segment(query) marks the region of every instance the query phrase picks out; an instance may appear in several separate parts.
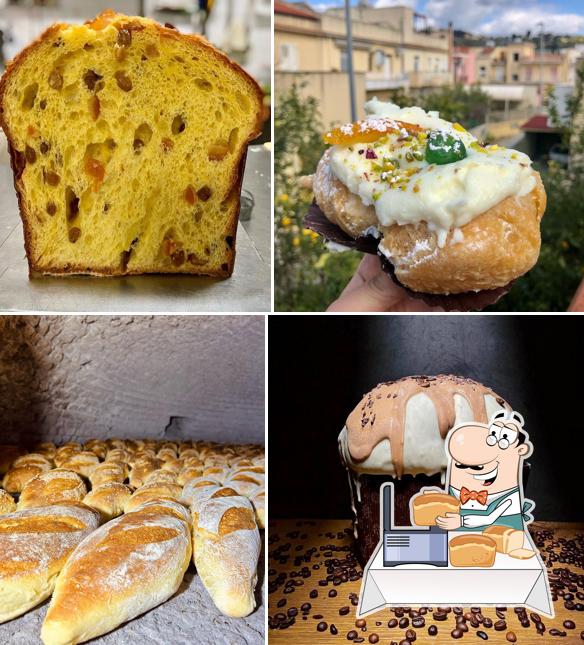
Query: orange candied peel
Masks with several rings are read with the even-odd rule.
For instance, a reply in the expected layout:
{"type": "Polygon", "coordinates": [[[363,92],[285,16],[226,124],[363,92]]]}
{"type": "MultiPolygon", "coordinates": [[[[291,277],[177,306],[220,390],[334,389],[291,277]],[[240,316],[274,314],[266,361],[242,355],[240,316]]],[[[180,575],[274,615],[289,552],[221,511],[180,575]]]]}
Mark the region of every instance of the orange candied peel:
{"type": "Polygon", "coordinates": [[[373,143],[387,134],[394,133],[400,133],[404,131],[409,134],[414,134],[423,131],[423,128],[417,125],[395,120],[388,117],[377,117],[346,124],[332,130],[326,133],[323,138],[325,143],[332,145],[348,145],[356,143],[373,143]]]}
{"type": "Polygon", "coordinates": [[[99,186],[103,180],[105,175],[105,168],[101,162],[94,158],[88,157],[85,161],[85,171],[93,180],[93,191],[96,193],[99,188],[99,186]]]}
{"type": "Polygon", "coordinates": [[[87,21],[85,24],[95,31],[100,31],[107,27],[114,19],[116,15],[116,12],[110,9],[106,9],[95,18],[91,21],[87,21]]]}

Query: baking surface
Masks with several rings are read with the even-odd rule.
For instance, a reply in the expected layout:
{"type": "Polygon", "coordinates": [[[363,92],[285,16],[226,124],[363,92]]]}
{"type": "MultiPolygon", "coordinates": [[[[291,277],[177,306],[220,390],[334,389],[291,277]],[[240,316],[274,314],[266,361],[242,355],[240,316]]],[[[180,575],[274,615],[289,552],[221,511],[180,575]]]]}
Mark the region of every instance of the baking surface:
{"type": "MultiPolygon", "coordinates": [[[[583,643],[580,634],[584,627],[584,612],[565,609],[562,596],[554,602],[555,618],[541,617],[547,631],[542,635],[537,633],[532,619],[529,626],[523,628],[511,605],[504,611],[507,628],[501,631],[483,627],[474,628],[468,623],[468,631],[461,640],[454,640],[450,634],[455,627],[455,618],[452,612],[447,614],[447,620],[435,621],[430,611],[424,616],[425,626],[417,628],[411,626],[388,628],[388,621],[396,616],[388,607],[366,617],[365,631],[355,626],[357,606],[350,601],[359,595],[361,584],[361,567],[352,558],[348,568],[354,567],[359,579],[335,585],[331,582],[321,587],[318,582],[328,577],[325,561],[337,558],[343,560],[353,553],[353,536],[350,520],[326,520],[314,521],[292,520],[276,520],[269,523],[268,569],[269,573],[269,623],[273,626],[276,613],[287,614],[288,610],[298,610],[294,624],[284,629],[267,629],[270,643],[292,644],[360,642],[368,645],[371,634],[377,634],[380,645],[389,645],[393,640],[397,643],[406,638],[406,629],[413,629],[416,633],[416,644],[471,642],[476,643],[484,642],[473,632],[484,631],[488,637],[488,642],[508,645],[506,634],[513,631],[517,637],[517,643],[531,645],[553,642],[562,643],[583,643]],[[292,593],[284,593],[286,581],[293,579],[296,584],[292,593]],[[346,634],[354,629],[363,641],[349,641],[346,634]],[[554,628],[566,633],[565,637],[549,635],[549,631],[554,628]],[[311,606],[304,621],[301,606],[309,602],[311,606]],[[437,636],[428,636],[429,625],[435,625],[438,630],[437,636]],[[566,629],[562,623],[568,619],[575,623],[575,629],[566,629]],[[323,621],[327,624],[326,631],[318,632],[317,625],[323,621]],[[349,612],[343,616],[338,613],[341,607],[349,607],[349,612]],[[304,568],[304,575],[290,577],[290,572],[299,572],[304,568]],[[339,632],[332,636],[330,629],[332,623],[339,632]],[[332,589],[338,593],[334,598],[327,595],[332,589]],[[312,590],[319,592],[316,598],[309,597],[312,590]],[[284,600],[285,604],[278,608],[278,602],[284,600]]],[[[584,592],[583,583],[584,568],[556,561],[549,565],[549,549],[559,555],[560,546],[578,539],[581,559],[584,542],[584,525],[571,525],[548,522],[533,522],[530,532],[547,530],[552,532],[552,537],[546,536],[543,551],[550,575],[552,569],[566,567],[580,578],[575,594],[584,592]]],[[[497,621],[494,607],[484,607],[483,615],[497,621]]],[[[575,597],[574,603],[584,603],[575,597]]],[[[464,607],[464,613],[471,610],[464,607]]]]}
{"type": "MultiPolygon", "coordinates": [[[[168,601],[118,628],[108,634],[88,642],[97,645],[192,645],[196,643],[203,645],[256,645],[264,642],[264,625],[265,611],[262,599],[264,595],[263,572],[259,573],[260,579],[256,593],[256,599],[258,606],[253,614],[243,619],[233,619],[222,615],[215,607],[191,564],[179,591],[168,601]]],[[[14,645],[42,645],[40,634],[42,622],[46,613],[48,604],[48,600],[40,606],[24,615],[9,622],[0,625],[0,643],[14,645]]],[[[263,550],[259,562],[264,562],[263,550]]]]}
{"type": "Polygon", "coordinates": [[[243,188],[251,193],[255,203],[250,220],[239,224],[237,238],[237,253],[234,272],[231,278],[224,280],[184,275],[154,275],[106,278],[101,279],[84,276],[28,278],[28,266],[25,255],[22,229],[4,135],[0,133],[0,310],[9,311],[67,312],[203,312],[207,311],[230,312],[269,311],[271,303],[270,288],[271,265],[270,152],[262,146],[250,146],[248,153],[243,188]]]}

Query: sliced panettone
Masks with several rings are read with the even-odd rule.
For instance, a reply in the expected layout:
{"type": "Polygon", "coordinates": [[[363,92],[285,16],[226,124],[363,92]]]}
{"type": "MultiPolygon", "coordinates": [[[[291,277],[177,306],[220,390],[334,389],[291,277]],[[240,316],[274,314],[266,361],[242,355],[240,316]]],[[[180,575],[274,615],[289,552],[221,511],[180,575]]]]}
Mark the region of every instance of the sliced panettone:
{"type": "Polygon", "coordinates": [[[25,235],[25,245],[31,272],[112,275],[155,272],[191,273],[219,276],[232,274],[241,185],[247,143],[260,133],[263,116],[262,91],[244,71],[201,37],[183,34],[148,19],[126,16],[106,11],[91,22],[78,26],[56,23],[15,58],[0,81],[0,124],[7,135],[25,235]]]}

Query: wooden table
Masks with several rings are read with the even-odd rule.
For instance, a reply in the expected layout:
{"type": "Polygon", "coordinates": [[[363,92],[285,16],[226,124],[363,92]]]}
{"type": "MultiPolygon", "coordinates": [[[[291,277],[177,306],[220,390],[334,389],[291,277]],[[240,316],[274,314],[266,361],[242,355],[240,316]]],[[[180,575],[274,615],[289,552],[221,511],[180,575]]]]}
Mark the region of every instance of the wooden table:
{"type": "MultiPolygon", "coordinates": [[[[357,608],[350,600],[360,593],[361,579],[335,585],[319,586],[318,581],[327,577],[324,561],[331,558],[346,558],[352,551],[353,540],[350,520],[273,520],[269,524],[268,567],[269,571],[269,615],[271,619],[278,613],[286,614],[291,607],[299,610],[294,623],[285,629],[268,629],[269,642],[301,645],[352,642],[346,639],[349,630],[356,630],[359,637],[364,638],[363,645],[368,645],[371,633],[379,635],[379,645],[389,645],[393,641],[399,643],[412,626],[388,628],[388,620],[396,617],[388,607],[367,617],[365,631],[355,626],[357,608]],[[285,582],[290,579],[290,573],[299,571],[308,566],[310,577],[293,576],[294,580],[300,583],[292,593],[284,593],[285,582]],[[304,620],[300,608],[306,602],[312,605],[304,620]],[[317,624],[327,622],[327,631],[317,632],[317,624]],[[350,612],[342,617],[338,609],[349,606],[350,612]],[[330,634],[331,623],[338,629],[338,635],[330,634]],[[312,599],[309,593],[316,589],[319,595],[312,599]],[[330,598],[328,593],[333,588],[338,594],[330,598]],[[286,603],[278,608],[278,600],[286,603]]],[[[538,634],[531,620],[528,628],[523,628],[512,606],[505,611],[507,630],[499,631],[481,626],[476,629],[469,624],[469,629],[460,640],[453,639],[449,633],[456,627],[454,614],[449,612],[447,621],[435,621],[429,611],[425,616],[425,627],[415,628],[417,645],[444,643],[483,643],[475,632],[482,630],[487,634],[489,643],[509,645],[505,634],[510,631],[515,633],[518,644],[584,643],[579,634],[584,630],[584,612],[565,609],[563,597],[554,602],[555,619],[541,618],[547,630],[543,635],[538,634]],[[551,636],[549,630],[555,628],[567,633],[565,637],[551,636]],[[572,620],[577,626],[572,630],[562,627],[565,620],[572,620]],[[438,636],[428,636],[429,625],[437,625],[438,636]]],[[[584,524],[562,524],[547,522],[535,522],[530,526],[530,530],[552,530],[552,539],[547,539],[542,550],[546,562],[553,539],[584,539],[584,524]]],[[[584,575],[584,568],[554,561],[547,570],[564,567],[579,575],[584,575]]],[[[499,620],[493,607],[484,607],[483,615],[495,621],[499,620]]],[[[584,601],[575,598],[573,602],[580,603],[584,601]]],[[[584,592],[583,587],[578,587],[578,592],[584,592]]],[[[357,572],[361,573],[361,567],[357,565],[357,572]]],[[[464,607],[464,613],[471,610],[464,607]]]]}

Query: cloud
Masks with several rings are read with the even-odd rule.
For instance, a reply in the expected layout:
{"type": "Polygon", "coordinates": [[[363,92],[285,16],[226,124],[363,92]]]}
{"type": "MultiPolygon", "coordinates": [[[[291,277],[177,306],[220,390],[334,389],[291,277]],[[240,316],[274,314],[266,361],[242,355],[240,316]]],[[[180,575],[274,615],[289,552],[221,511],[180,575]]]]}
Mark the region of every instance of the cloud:
{"type": "Polygon", "coordinates": [[[450,20],[455,28],[487,35],[494,35],[524,34],[527,30],[538,31],[537,23],[542,21],[546,32],[571,34],[580,33],[584,30],[584,16],[570,13],[563,13],[550,4],[541,4],[533,1],[517,0],[428,0],[424,11],[434,23],[445,27],[450,20]]]}

